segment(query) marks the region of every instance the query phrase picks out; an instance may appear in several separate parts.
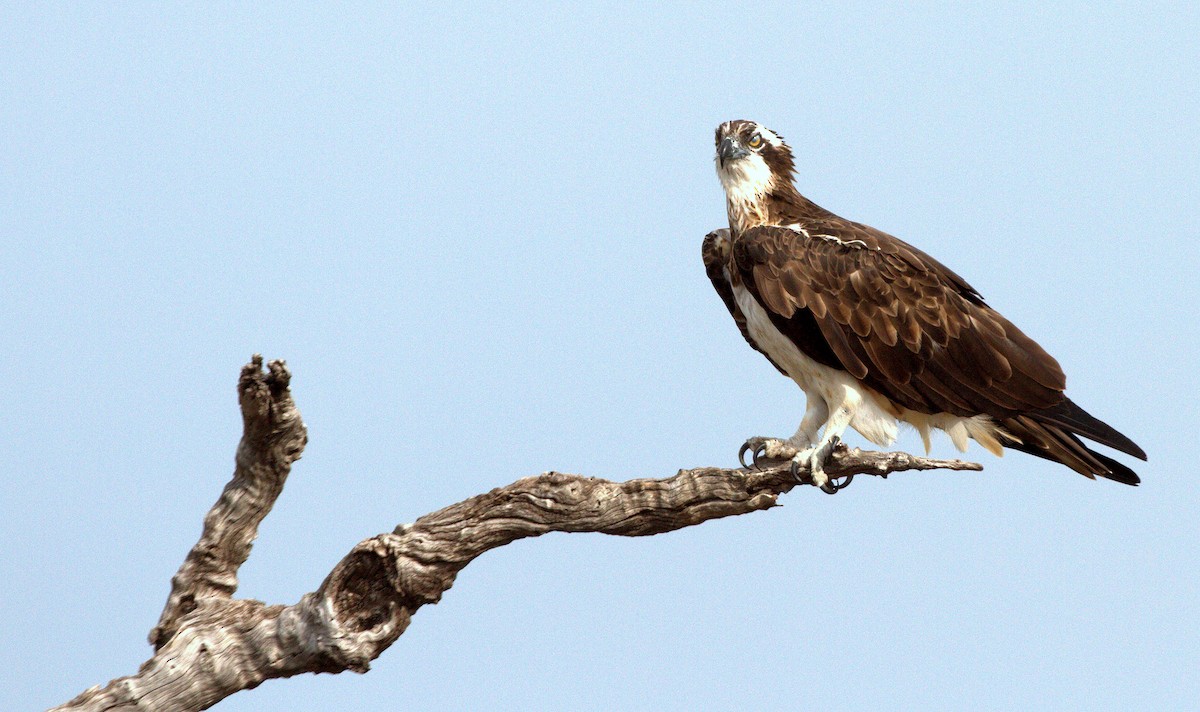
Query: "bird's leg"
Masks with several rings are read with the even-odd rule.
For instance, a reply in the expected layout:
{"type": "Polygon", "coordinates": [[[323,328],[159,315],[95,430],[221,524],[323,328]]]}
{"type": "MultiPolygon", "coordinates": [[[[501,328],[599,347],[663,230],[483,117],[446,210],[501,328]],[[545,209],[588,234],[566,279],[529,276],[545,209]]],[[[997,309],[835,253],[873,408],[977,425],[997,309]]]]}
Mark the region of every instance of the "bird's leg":
{"type": "Polygon", "coordinates": [[[795,434],[787,439],[756,437],[751,438],[746,441],[739,452],[739,460],[744,467],[749,467],[743,458],[747,452],[753,452],[751,465],[757,468],[761,459],[778,460],[788,460],[798,456],[798,453],[810,450],[817,439],[819,429],[828,416],[828,408],[823,398],[812,396],[807,399],[806,412],[795,434]]]}
{"type": "Polygon", "coordinates": [[[821,427],[829,419],[829,411],[827,403],[821,396],[808,396],[806,411],[797,431],[788,442],[796,448],[796,452],[792,453],[791,457],[806,460],[811,456],[814,450],[814,445],[818,440],[818,434],[821,427]]]}
{"type": "Polygon", "coordinates": [[[835,409],[825,425],[824,434],[816,444],[797,453],[792,459],[792,473],[799,480],[799,468],[807,466],[812,483],[828,494],[834,494],[849,484],[850,478],[840,485],[831,481],[823,470],[823,466],[839,443],[842,435],[853,419],[854,405],[848,400],[835,409]]]}

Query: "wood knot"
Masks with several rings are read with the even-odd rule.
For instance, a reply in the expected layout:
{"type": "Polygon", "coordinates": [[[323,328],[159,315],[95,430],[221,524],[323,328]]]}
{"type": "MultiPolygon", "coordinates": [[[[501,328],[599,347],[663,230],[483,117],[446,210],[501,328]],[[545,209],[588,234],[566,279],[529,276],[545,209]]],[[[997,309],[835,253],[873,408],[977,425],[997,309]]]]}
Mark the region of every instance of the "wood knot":
{"type": "Polygon", "coordinates": [[[373,552],[359,551],[350,555],[339,568],[339,574],[329,595],[339,623],[350,631],[361,632],[376,628],[392,619],[400,602],[399,597],[391,584],[384,558],[373,552]]]}

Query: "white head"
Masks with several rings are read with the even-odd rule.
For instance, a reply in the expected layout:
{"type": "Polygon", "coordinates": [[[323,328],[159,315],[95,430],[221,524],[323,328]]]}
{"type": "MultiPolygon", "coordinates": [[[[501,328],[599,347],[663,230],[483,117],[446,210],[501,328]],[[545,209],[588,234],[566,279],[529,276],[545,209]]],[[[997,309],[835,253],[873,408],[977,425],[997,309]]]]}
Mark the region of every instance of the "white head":
{"type": "Polygon", "coordinates": [[[742,217],[749,214],[762,213],[762,200],[769,193],[785,184],[790,186],[794,167],[791,150],[779,135],[765,127],[748,120],[726,121],[717,128],[715,137],[716,149],[715,161],[718,176],[726,193],[731,224],[743,222],[742,217]]]}

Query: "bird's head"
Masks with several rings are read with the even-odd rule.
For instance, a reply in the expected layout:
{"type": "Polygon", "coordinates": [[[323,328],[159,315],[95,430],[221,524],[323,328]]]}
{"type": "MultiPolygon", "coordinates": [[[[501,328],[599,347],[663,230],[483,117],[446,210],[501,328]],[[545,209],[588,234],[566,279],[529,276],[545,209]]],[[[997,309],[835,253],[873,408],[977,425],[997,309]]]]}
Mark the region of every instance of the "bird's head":
{"type": "Polygon", "coordinates": [[[718,176],[729,200],[744,203],[755,203],[776,188],[791,184],[794,165],[791,149],[778,134],[755,122],[747,120],[733,120],[722,123],[716,130],[715,138],[716,148],[715,162],[718,176]]]}

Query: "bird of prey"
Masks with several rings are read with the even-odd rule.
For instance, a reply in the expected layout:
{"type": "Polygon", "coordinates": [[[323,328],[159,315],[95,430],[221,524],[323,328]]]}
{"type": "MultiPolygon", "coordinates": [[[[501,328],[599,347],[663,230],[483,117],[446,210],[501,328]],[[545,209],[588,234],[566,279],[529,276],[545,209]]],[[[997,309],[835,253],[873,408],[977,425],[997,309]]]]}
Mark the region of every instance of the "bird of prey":
{"type": "Polygon", "coordinates": [[[706,271],[745,339],[805,392],[808,404],[796,434],[789,438],[750,438],[741,450],[775,459],[792,458],[793,473],[807,464],[814,484],[830,494],[847,485],[830,481],[821,468],[848,426],[882,447],[895,441],[899,422],[909,423],[919,432],[928,453],[931,430],[941,429],[962,452],[972,438],[998,456],[1006,447],[1058,462],[1092,479],[1099,476],[1134,486],[1141,480],[1130,468],[1085,446],[1080,436],[1144,460],[1147,454],[1129,438],[1087,413],[1064,395],[1065,377],[1057,361],[994,309],[964,279],[922,251],[880,230],[839,217],[802,196],[793,185],[793,152],[778,134],[752,121],[734,119],[716,129],[716,170],[726,195],[729,228],[709,233],[702,246],[706,271]]]}

